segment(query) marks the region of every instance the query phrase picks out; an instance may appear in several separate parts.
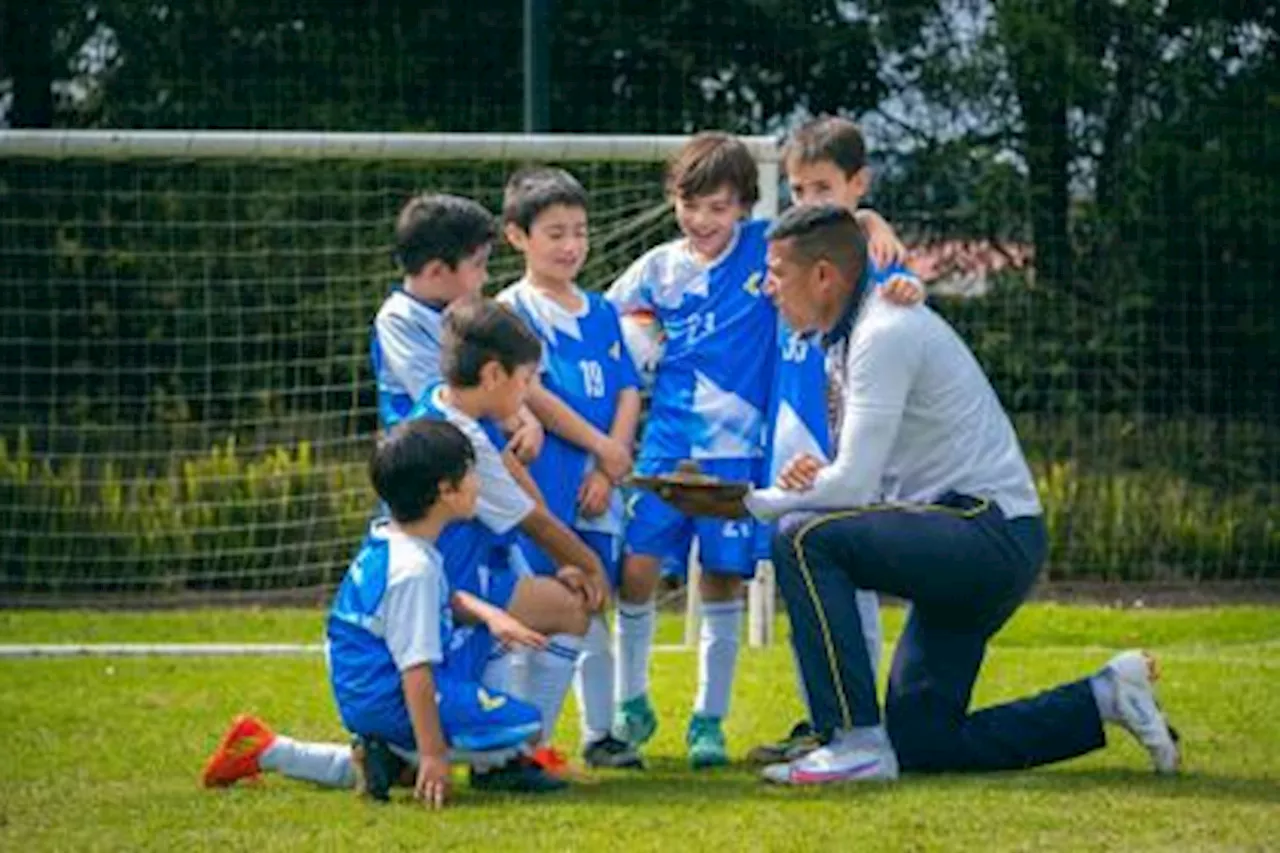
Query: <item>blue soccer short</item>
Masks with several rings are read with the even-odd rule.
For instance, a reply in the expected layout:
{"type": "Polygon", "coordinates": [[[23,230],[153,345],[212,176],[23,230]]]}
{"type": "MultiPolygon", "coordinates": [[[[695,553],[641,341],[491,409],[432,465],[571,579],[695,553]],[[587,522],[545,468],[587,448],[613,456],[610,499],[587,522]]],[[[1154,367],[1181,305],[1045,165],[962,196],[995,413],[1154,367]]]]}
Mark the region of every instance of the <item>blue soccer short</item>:
{"type": "MultiPolygon", "coordinates": [[[[599,557],[612,590],[616,590],[620,581],[622,536],[596,531],[589,531],[574,529],[574,533],[599,557]]],[[[558,567],[526,536],[521,535],[519,546],[532,574],[540,576],[554,576],[558,567]]]]}
{"type": "MultiPolygon", "coordinates": [[[[694,537],[698,539],[700,563],[705,571],[749,579],[755,576],[755,522],[751,518],[735,520],[690,517],[685,515],[649,491],[637,490],[628,500],[628,521],[625,540],[627,553],[661,558],[664,573],[683,573],[694,537]]],[[[701,472],[729,481],[754,482],[759,462],[754,459],[716,459],[701,461],[701,472]]],[[[672,473],[679,460],[641,460],[636,467],[637,474],[649,475],[672,473]]]]}
{"type": "MultiPolygon", "coordinates": [[[[436,687],[440,720],[446,742],[451,749],[470,752],[490,751],[520,746],[541,731],[541,714],[535,707],[498,691],[486,688],[482,683],[483,674],[495,649],[487,627],[479,625],[461,627],[454,631],[442,662],[432,667],[436,687]]],[[[402,700],[383,704],[380,708],[362,707],[341,709],[344,722],[354,734],[383,739],[406,755],[416,750],[416,742],[407,707],[402,700]]]]}

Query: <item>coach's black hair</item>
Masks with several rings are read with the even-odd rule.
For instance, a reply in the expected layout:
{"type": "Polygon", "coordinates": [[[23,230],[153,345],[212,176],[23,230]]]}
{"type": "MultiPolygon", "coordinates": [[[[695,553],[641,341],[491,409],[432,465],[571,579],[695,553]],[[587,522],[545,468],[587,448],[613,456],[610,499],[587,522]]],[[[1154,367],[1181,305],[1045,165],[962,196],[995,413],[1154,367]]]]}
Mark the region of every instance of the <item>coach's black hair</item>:
{"type": "Polygon", "coordinates": [[[836,266],[852,281],[859,282],[867,262],[866,240],[861,228],[852,213],[842,206],[828,204],[795,206],[789,209],[771,225],[766,236],[770,242],[791,240],[792,255],[799,263],[810,266],[820,260],[826,260],[836,266]]]}
{"type": "Polygon", "coordinates": [[[504,223],[514,224],[527,234],[540,214],[552,207],[558,205],[586,210],[588,206],[587,194],[580,182],[569,172],[560,168],[533,166],[518,170],[509,178],[505,188],[502,214],[504,223]]]}
{"type": "Polygon", "coordinates": [[[468,388],[479,385],[481,370],[486,363],[497,361],[509,374],[524,365],[538,364],[542,351],[540,340],[511,309],[492,300],[477,297],[463,299],[451,304],[444,314],[441,359],[441,371],[447,382],[457,387],[468,388]]]}
{"type": "Polygon", "coordinates": [[[416,276],[430,260],[440,260],[453,269],[462,260],[496,239],[497,225],[492,214],[474,200],[446,194],[424,194],[415,197],[405,204],[397,217],[394,239],[394,258],[407,274],[416,276]]]}
{"type": "Polygon", "coordinates": [[[475,462],[475,452],[470,440],[454,425],[444,421],[414,420],[398,424],[378,444],[370,460],[369,473],[375,491],[387,505],[396,522],[411,523],[422,519],[437,501],[443,484],[457,485],[475,462]]]}

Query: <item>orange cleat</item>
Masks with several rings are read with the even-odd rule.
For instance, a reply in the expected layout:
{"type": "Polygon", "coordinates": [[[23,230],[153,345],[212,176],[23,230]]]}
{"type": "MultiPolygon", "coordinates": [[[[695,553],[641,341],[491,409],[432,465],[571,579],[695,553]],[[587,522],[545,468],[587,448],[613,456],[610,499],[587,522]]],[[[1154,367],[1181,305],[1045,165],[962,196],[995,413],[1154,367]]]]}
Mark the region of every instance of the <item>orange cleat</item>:
{"type": "Polygon", "coordinates": [[[261,772],[258,759],[274,741],[275,735],[264,723],[250,715],[239,715],[234,720],[203,768],[201,780],[204,787],[227,787],[242,779],[256,779],[261,772]]]}
{"type": "Polygon", "coordinates": [[[531,758],[534,763],[547,774],[556,778],[568,781],[586,781],[589,777],[582,771],[574,767],[564,753],[550,746],[541,746],[534,750],[531,758]]]}

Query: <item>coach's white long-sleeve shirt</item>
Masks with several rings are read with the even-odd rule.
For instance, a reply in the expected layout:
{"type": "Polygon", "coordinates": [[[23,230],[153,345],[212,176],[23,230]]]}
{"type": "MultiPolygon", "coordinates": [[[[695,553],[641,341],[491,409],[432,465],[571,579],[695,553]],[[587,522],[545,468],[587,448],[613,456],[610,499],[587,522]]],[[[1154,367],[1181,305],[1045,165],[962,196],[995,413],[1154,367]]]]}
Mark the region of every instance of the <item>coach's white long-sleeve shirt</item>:
{"type": "Polygon", "coordinates": [[[982,369],[960,336],[928,306],[901,307],[884,298],[864,298],[858,315],[847,314],[828,349],[827,374],[843,396],[835,461],[820,471],[811,490],[793,492],[774,487],[753,491],[746,499],[747,509],[758,518],[769,520],[791,512],[843,510],[883,501],[930,503],[950,491],[994,501],[1008,518],[1042,514],[1034,483],[1010,421],[982,369]]]}

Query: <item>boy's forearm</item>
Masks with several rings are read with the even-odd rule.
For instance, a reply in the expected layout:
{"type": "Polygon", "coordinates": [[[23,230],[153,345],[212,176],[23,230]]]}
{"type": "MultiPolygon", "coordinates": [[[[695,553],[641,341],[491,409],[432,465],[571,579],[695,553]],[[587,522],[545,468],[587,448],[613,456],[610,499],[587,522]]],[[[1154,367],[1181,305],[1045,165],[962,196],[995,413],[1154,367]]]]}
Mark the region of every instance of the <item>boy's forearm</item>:
{"type": "Polygon", "coordinates": [[[420,756],[447,756],[447,748],[440,721],[433,674],[429,665],[421,663],[402,672],[402,686],[417,747],[420,756]]]}
{"type": "Polygon", "coordinates": [[[521,528],[544,552],[557,566],[575,566],[590,574],[603,577],[604,572],[598,556],[571,530],[543,507],[539,507],[522,522],[521,528]]]}
{"type": "Polygon", "coordinates": [[[489,622],[497,612],[497,608],[491,604],[468,592],[461,590],[456,590],[450,598],[451,607],[456,618],[466,624],[484,624],[489,622]]]}
{"type": "Polygon", "coordinates": [[[641,400],[638,390],[629,388],[620,392],[614,419],[610,431],[610,437],[629,449],[633,447],[641,411],[641,400]]]}
{"type": "Polygon", "coordinates": [[[540,489],[525,465],[509,450],[503,452],[502,457],[503,462],[508,472],[525,493],[540,507],[545,507],[545,499],[540,489]]]}
{"type": "Polygon", "coordinates": [[[528,407],[541,422],[546,430],[594,455],[598,452],[601,444],[607,437],[545,387],[539,386],[530,389],[528,397],[528,407]]]}

